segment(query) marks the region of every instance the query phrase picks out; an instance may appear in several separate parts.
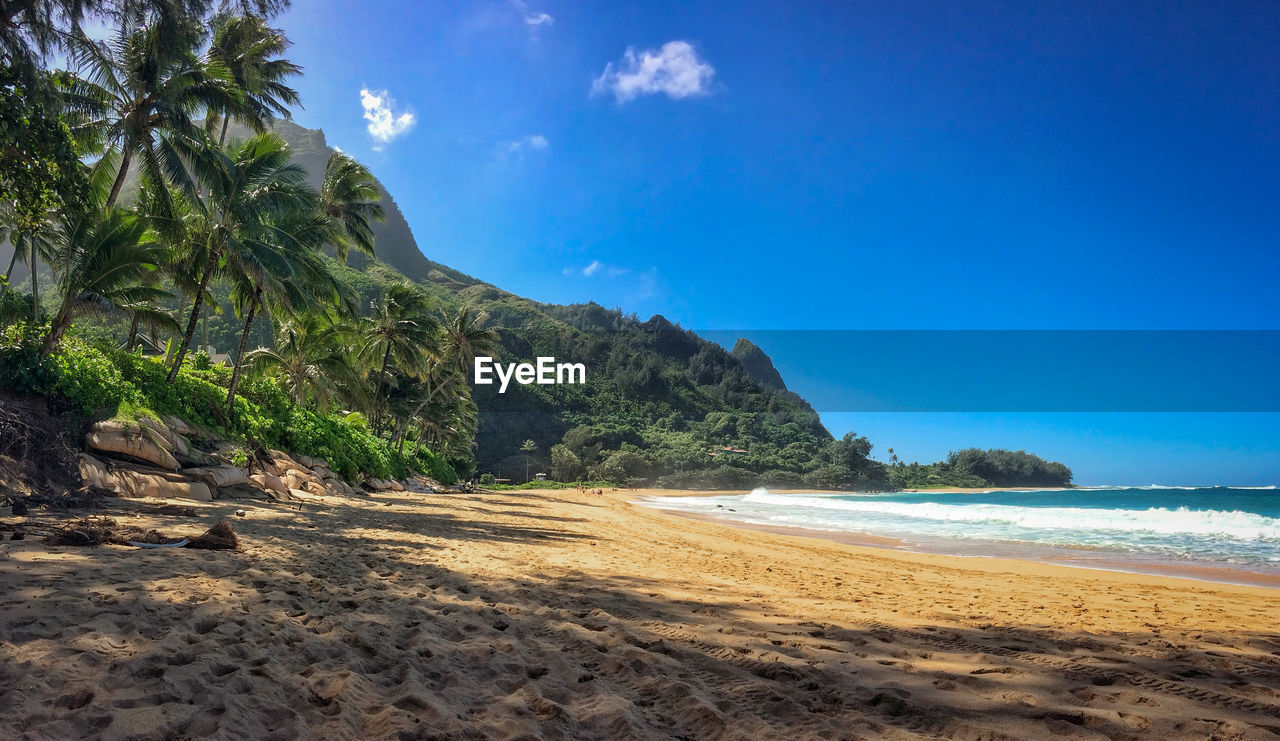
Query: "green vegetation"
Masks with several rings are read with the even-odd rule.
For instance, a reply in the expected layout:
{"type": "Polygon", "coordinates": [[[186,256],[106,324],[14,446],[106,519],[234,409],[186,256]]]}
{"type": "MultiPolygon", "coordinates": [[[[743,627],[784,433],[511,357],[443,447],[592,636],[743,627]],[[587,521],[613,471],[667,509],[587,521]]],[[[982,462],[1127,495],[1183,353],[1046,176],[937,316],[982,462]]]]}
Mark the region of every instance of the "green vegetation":
{"type": "Polygon", "coordinates": [[[109,3],[56,1],[14,5],[0,29],[0,240],[14,249],[6,277],[20,261],[31,270],[24,286],[0,280],[1,386],[42,395],[87,415],[173,414],[257,450],[274,446],[325,458],[347,477],[424,471],[447,482],[479,472],[484,480],[527,481],[542,472],[557,480],[739,489],[756,485],[877,490],[903,486],[1066,483],[1070,470],[1022,453],[963,451],[927,466],[873,461],[871,441],[853,434],[834,440],[810,406],[787,388],[766,354],[744,339],[730,352],[656,315],[647,321],[593,304],[561,306],[531,302],[426,259],[390,195],[363,165],[327,146],[323,134],[287,121],[298,96],[289,82],[301,69],[283,57],[290,40],[269,21],[284,3],[265,0],[224,5],[214,13],[208,0],[133,0],[109,3]],[[517,363],[545,355],[586,365],[584,385],[471,387],[466,376],[478,354],[517,363]],[[88,11],[114,32],[103,42],[92,40],[78,27],[88,11]],[[71,69],[45,70],[55,51],[71,69]]]}
{"type": "Polygon", "coordinates": [[[896,463],[889,468],[889,477],[895,488],[934,488],[949,487],[964,488],[1032,486],[1062,487],[1071,485],[1072,474],[1069,468],[1060,463],[1046,461],[1038,456],[1026,452],[997,449],[983,450],[971,448],[950,453],[946,461],[926,465],[896,463]]]}
{"type": "Polygon", "coordinates": [[[0,170],[0,239],[15,250],[0,291],[0,386],[47,397],[52,405],[92,417],[176,416],[256,451],[274,447],[323,458],[345,476],[392,477],[419,470],[449,483],[471,470],[476,413],[461,371],[495,336],[473,310],[450,311],[408,282],[361,284],[342,263],[350,252],[373,254],[376,222],[384,217],[380,188],[366,168],[341,153],[327,153],[316,177],[269,128],[299,100],[287,81],[301,69],[282,57],[290,42],[267,22],[278,2],[238,3],[210,12],[211,2],[142,2],[20,4],[6,11],[0,72],[0,147],[5,155],[0,170]],[[226,317],[230,367],[215,362],[196,340],[207,346],[210,313],[226,317]],[[116,31],[104,42],[91,40],[79,27],[87,11],[116,31]],[[12,288],[7,279],[20,259],[30,270],[29,289],[12,288]],[[43,69],[54,51],[70,63],[70,70],[43,69]],[[140,352],[145,346],[165,352],[148,358],[140,352]]]}

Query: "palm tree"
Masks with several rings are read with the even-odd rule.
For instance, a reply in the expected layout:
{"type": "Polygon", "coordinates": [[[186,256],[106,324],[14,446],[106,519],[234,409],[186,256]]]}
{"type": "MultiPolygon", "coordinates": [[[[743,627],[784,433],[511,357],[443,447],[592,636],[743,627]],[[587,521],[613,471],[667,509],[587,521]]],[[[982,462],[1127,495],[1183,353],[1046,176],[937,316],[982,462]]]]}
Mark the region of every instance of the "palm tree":
{"type": "Polygon", "coordinates": [[[521,445],[520,450],[525,453],[526,463],[526,482],[530,479],[529,471],[531,455],[537,448],[537,444],[532,439],[528,439],[521,445]]]}
{"type": "Polygon", "coordinates": [[[46,224],[36,228],[12,228],[7,230],[7,237],[14,250],[5,278],[5,283],[0,289],[0,296],[8,290],[13,269],[19,259],[29,268],[32,282],[31,303],[31,321],[39,324],[40,316],[39,267],[41,262],[49,265],[54,247],[49,234],[50,225],[46,224]]]}
{"type": "Polygon", "coordinates": [[[374,431],[382,430],[382,410],[386,406],[382,397],[388,376],[388,371],[393,362],[403,373],[414,374],[424,371],[437,350],[436,321],[429,312],[429,300],[417,288],[407,283],[397,283],[389,287],[385,294],[373,302],[371,315],[362,322],[361,333],[364,338],[359,351],[360,356],[378,367],[374,397],[374,431]]]}
{"type": "Polygon", "coordinates": [[[385,220],[385,213],[381,203],[381,194],[376,180],[365,166],[341,152],[335,152],[328,159],[321,188],[325,216],[329,222],[332,245],[339,260],[345,263],[348,250],[353,248],[369,255],[374,255],[374,238],[372,222],[385,220]]]}
{"type": "Polygon", "coordinates": [[[238,262],[243,268],[255,254],[258,260],[284,259],[271,245],[279,245],[284,233],[273,221],[295,219],[302,213],[313,211],[316,205],[315,191],[305,184],[305,170],[290,162],[288,147],[280,137],[272,134],[256,136],[225,151],[208,145],[191,161],[201,183],[201,192],[189,198],[190,213],[185,235],[194,243],[191,248],[203,260],[186,327],[168,376],[169,383],[174,380],[189,348],[200,316],[209,284],[216,270],[238,262]]]}
{"type": "Polygon", "coordinates": [[[458,392],[467,392],[466,379],[468,368],[479,353],[491,352],[498,339],[497,331],[481,326],[486,318],[472,306],[468,305],[459,309],[454,315],[442,318],[440,327],[441,343],[441,359],[427,373],[423,374],[417,387],[421,394],[419,402],[412,412],[402,418],[392,439],[399,442],[402,448],[407,429],[436,399],[441,393],[458,392]]]}
{"type": "Polygon", "coordinates": [[[462,307],[443,322],[444,347],[443,353],[464,377],[476,356],[492,352],[499,338],[497,331],[483,326],[487,317],[470,304],[462,307]]]}
{"type": "Polygon", "coordinates": [[[148,274],[158,268],[164,250],[147,235],[145,220],[117,209],[90,209],[84,212],[70,213],[62,218],[53,238],[54,248],[52,255],[56,276],[55,289],[58,307],[43,345],[43,353],[48,354],[56,350],[64,334],[76,316],[92,311],[120,311],[136,305],[159,300],[169,295],[148,282],[148,274]]]}
{"type": "Polygon", "coordinates": [[[421,419],[423,414],[433,403],[437,403],[442,396],[457,395],[466,387],[465,376],[456,372],[448,362],[436,362],[428,371],[417,376],[412,385],[418,402],[411,412],[402,415],[390,440],[402,450],[409,427],[415,421],[421,419]]]}
{"type": "MultiPolygon", "coordinates": [[[[446,376],[446,393],[438,394],[430,404],[412,420],[417,429],[417,445],[450,456],[460,456],[470,453],[470,445],[474,438],[477,418],[477,410],[471,398],[465,379],[451,373],[446,376]]],[[[406,435],[398,441],[402,451],[406,435]]]]}
{"type": "Polygon", "coordinates": [[[224,65],[211,58],[201,59],[194,53],[203,33],[199,25],[188,18],[136,28],[124,19],[110,43],[93,41],[82,35],[71,56],[80,74],[69,82],[65,97],[73,132],[105,153],[94,168],[115,175],[105,206],[116,204],[133,158],[138,158],[143,179],[151,184],[162,206],[171,200],[162,184],[170,181],[186,193],[193,193],[195,185],[186,172],[182,158],[193,151],[200,134],[191,117],[200,109],[227,109],[238,105],[242,98],[224,65]]]}
{"type": "Polygon", "coordinates": [[[228,392],[228,413],[232,413],[234,397],[245,359],[248,337],[256,311],[268,305],[275,316],[294,316],[301,310],[311,310],[321,305],[346,309],[349,314],[356,314],[355,299],[350,289],[335,278],[318,251],[326,231],[321,219],[316,218],[318,201],[299,203],[297,212],[278,215],[267,223],[267,230],[259,237],[234,243],[237,249],[228,250],[228,270],[234,277],[233,303],[239,308],[244,322],[228,392]]]}
{"type": "Polygon", "coordinates": [[[297,92],[283,83],[287,78],[301,73],[301,66],[279,57],[292,44],[281,30],[268,26],[266,19],[258,15],[238,15],[225,10],[215,13],[211,23],[212,33],[208,57],[226,68],[241,98],[233,104],[210,108],[205,130],[211,133],[216,122],[221,118],[221,132],[218,140],[219,146],[225,145],[229,121],[233,118],[263,134],[277,117],[292,119],[289,106],[300,104],[297,92]]]}
{"type": "Polygon", "coordinates": [[[295,404],[305,407],[313,403],[322,410],[326,410],[333,399],[339,398],[351,405],[358,405],[364,400],[362,392],[364,387],[359,372],[352,364],[340,329],[321,313],[305,312],[282,323],[276,331],[274,348],[259,348],[248,353],[245,362],[250,372],[256,374],[279,373],[285,389],[295,404]]]}

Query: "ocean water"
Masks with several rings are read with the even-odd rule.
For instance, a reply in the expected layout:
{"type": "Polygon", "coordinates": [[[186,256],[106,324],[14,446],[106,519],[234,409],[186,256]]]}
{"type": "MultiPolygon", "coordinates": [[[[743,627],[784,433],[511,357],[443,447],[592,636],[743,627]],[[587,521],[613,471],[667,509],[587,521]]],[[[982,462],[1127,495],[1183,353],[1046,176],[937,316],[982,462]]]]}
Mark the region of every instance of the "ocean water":
{"type": "Polygon", "coordinates": [[[1280,577],[1280,493],[1275,487],[1149,487],[1006,491],[977,493],[779,494],[761,488],[744,495],[649,499],[645,504],[660,508],[721,517],[759,525],[796,527],[838,533],[861,533],[898,539],[908,548],[960,555],[1039,557],[1080,562],[1170,563],[1227,568],[1280,577]]]}

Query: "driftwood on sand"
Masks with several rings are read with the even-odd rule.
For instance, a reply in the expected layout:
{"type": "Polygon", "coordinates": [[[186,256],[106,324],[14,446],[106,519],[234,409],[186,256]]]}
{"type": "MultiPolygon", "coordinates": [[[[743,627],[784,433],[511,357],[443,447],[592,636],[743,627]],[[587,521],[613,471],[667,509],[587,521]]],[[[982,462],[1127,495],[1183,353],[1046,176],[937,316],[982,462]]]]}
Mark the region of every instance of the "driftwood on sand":
{"type": "Polygon", "coordinates": [[[163,547],[181,547],[211,550],[229,550],[238,548],[238,541],[232,525],[224,520],[201,535],[193,538],[174,539],[155,530],[145,530],[139,527],[124,525],[109,517],[88,517],[68,523],[42,525],[35,523],[27,523],[27,530],[43,530],[47,532],[46,543],[50,545],[95,546],[106,544],[127,545],[146,548],[163,547]]]}

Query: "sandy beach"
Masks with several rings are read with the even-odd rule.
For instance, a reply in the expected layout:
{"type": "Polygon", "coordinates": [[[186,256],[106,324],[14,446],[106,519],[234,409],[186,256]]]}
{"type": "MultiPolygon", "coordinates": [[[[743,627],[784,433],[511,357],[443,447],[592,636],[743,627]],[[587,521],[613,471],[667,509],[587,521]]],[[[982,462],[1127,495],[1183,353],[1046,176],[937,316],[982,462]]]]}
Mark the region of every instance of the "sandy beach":
{"type": "Polygon", "coordinates": [[[616,491],[598,497],[569,490],[317,497],[303,508],[242,499],[191,504],[196,516],[153,513],[158,500],[108,499],[106,515],[178,536],[196,535],[224,517],[234,520],[242,545],[238,551],[142,550],[122,546],[50,547],[36,538],[0,544],[0,738],[726,738],[1060,738],[1275,739],[1280,732],[1280,591],[1005,560],[947,558],[749,530],[639,507],[628,500],[661,492],[616,491]]]}

